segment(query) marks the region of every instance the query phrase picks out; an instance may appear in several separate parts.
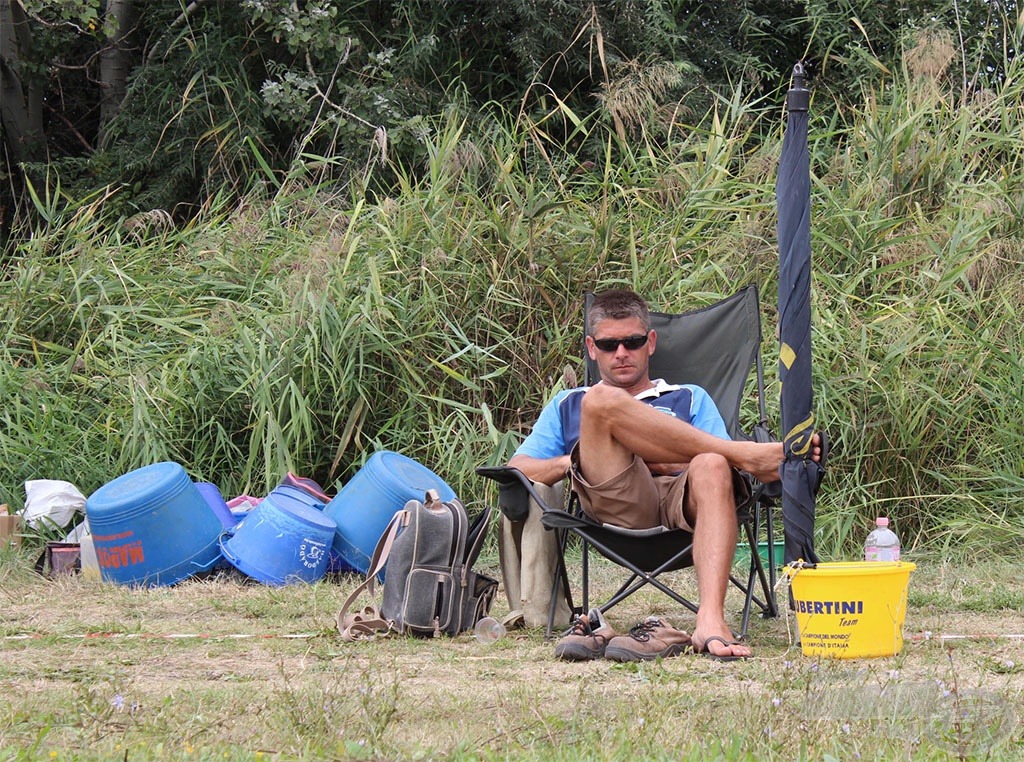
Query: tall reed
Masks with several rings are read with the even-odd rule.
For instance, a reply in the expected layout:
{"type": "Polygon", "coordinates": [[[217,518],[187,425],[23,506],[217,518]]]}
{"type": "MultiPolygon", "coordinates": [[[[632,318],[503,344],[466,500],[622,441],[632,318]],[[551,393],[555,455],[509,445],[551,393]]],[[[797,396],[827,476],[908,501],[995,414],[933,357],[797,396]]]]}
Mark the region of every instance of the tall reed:
{"type": "MultiPolygon", "coordinates": [[[[752,282],[761,287],[769,411],[777,419],[774,184],[784,121],[778,108],[735,93],[691,124],[673,123],[668,143],[626,141],[599,120],[552,110],[573,126],[571,146],[555,142],[541,121],[499,111],[482,131],[470,134],[457,114],[437,118],[425,131],[426,166],[387,168],[399,180],[392,196],[376,196],[348,186],[307,185],[299,162],[286,186],[228,210],[213,202],[195,223],[173,230],[154,219],[108,220],[95,201],[70,206],[5,255],[0,291],[2,326],[0,481],[4,501],[20,506],[19,485],[28,478],[66,478],[88,492],[119,473],[158,459],[178,459],[195,475],[234,493],[267,490],[288,470],[307,473],[335,491],[379,448],[398,450],[431,466],[469,501],[489,497],[473,467],[506,460],[549,394],[580,376],[581,301],[584,290],[625,283],[667,309],[697,308],[752,282]]],[[[819,499],[819,539],[825,556],[850,553],[876,513],[889,513],[910,546],[968,552],[1020,543],[1024,472],[1020,424],[1022,267],[1021,90],[1013,76],[998,92],[974,94],[965,102],[906,71],[890,86],[865,93],[863,108],[846,113],[817,101],[812,105],[814,377],[818,420],[836,440],[826,485],[819,499]]],[[[757,415],[751,398],[743,416],[757,415]]]]}

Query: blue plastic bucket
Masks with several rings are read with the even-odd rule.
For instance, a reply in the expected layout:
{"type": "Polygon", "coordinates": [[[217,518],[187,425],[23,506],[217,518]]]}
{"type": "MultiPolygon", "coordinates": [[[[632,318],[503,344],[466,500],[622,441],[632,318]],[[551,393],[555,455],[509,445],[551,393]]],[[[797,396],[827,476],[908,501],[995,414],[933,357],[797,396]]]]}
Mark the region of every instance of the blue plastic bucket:
{"type": "Polygon", "coordinates": [[[125,474],[97,489],[86,501],[86,513],[92,533],[101,578],[118,584],[149,586],[171,585],[198,573],[210,570],[221,557],[218,540],[223,528],[220,520],[180,464],[162,461],[125,474]]]}
{"type": "Polygon", "coordinates": [[[309,492],[301,488],[287,485],[279,485],[267,496],[279,506],[286,508],[307,507],[322,512],[327,502],[313,495],[309,492]]]}
{"type": "Polygon", "coordinates": [[[321,504],[325,504],[329,502],[331,498],[317,482],[311,478],[298,476],[289,471],[281,481],[279,486],[288,486],[302,490],[318,500],[321,504]]]}
{"type": "Polygon", "coordinates": [[[205,482],[196,482],[196,486],[198,490],[220,521],[224,529],[229,529],[237,525],[238,519],[231,511],[224,499],[222,494],[217,486],[211,483],[205,482]]]}
{"type": "Polygon", "coordinates": [[[224,557],[237,569],[253,579],[268,585],[283,585],[302,582],[313,583],[322,578],[326,572],[330,548],[336,528],[336,522],[319,510],[298,501],[286,506],[279,502],[274,491],[248,514],[237,527],[221,536],[220,546],[224,557]]]}
{"type": "Polygon", "coordinates": [[[332,549],[332,569],[339,571],[353,571],[365,574],[368,570],[376,544],[392,516],[411,499],[423,500],[427,490],[435,489],[443,500],[453,500],[456,494],[440,477],[416,461],[393,451],[380,451],[371,456],[366,463],[324,508],[324,513],[338,522],[332,549]]]}

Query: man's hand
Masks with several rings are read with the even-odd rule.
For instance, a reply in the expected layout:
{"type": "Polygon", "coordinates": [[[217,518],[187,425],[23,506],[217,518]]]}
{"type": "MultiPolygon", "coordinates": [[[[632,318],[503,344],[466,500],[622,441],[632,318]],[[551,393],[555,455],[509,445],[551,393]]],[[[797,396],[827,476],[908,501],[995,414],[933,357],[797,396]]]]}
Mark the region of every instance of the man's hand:
{"type": "Polygon", "coordinates": [[[550,459],[539,459],[523,455],[516,455],[509,460],[508,465],[517,468],[528,478],[532,481],[552,485],[564,478],[568,472],[570,465],[570,455],[565,455],[550,459]]]}

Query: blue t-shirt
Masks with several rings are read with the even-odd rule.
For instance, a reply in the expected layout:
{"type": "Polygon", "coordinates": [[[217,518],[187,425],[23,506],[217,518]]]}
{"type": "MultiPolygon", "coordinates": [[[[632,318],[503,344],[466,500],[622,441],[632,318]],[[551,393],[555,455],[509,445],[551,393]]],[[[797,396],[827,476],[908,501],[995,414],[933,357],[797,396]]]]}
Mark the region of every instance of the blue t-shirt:
{"type": "MultiPolygon", "coordinates": [[[[547,459],[569,454],[579,438],[581,406],[583,395],[589,387],[580,387],[559,392],[543,409],[531,432],[516,451],[515,455],[523,455],[540,459],[547,459]]],[[[667,414],[685,421],[706,432],[726,440],[730,439],[724,422],[712,398],[702,387],[694,385],[673,385],[657,379],[653,388],[636,395],[637,399],[667,414]]]]}

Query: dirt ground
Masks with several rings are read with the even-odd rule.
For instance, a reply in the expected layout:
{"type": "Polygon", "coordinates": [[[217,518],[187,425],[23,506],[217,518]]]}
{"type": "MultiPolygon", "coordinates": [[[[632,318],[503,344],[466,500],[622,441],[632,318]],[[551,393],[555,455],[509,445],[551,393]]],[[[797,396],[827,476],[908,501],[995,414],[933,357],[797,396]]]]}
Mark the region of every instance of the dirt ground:
{"type": "MultiPolygon", "coordinates": [[[[707,679],[715,680],[715,689],[774,703],[800,690],[805,719],[861,712],[864,706],[882,706],[896,694],[901,713],[918,701],[939,702],[951,687],[988,704],[979,711],[999,713],[1000,743],[1009,743],[1020,727],[1019,709],[1024,691],[1024,585],[1010,565],[968,570],[932,563],[912,577],[905,646],[898,656],[880,659],[821,660],[805,657],[794,641],[794,614],[770,621],[753,617],[748,637],[756,658],[730,665],[690,656],[664,661],[657,672],[608,662],[568,663],[555,660],[541,630],[512,630],[495,644],[479,644],[470,634],[431,641],[400,638],[345,644],[336,635],[333,616],[356,580],[346,578],[313,586],[270,588],[229,578],[139,591],[75,577],[47,581],[27,571],[0,567],[0,602],[2,606],[0,686],[12,705],[31,709],[92,694],[101,705],[123,696],[126,701],[150,704],[176,697],[185,703],[218,701],[237,704],[237,713],[279,712],[282,700],[345,704],[354,685],[377,707],[393,703],[436,708],[405,729],[408,743],[443,749],[466,738],[468,714],[487,707],[499,724],[473,730],[479,740],[488,733],[519,734],[526,725],[543,736],[553,708],[563,707],[567,719],[585,702],[592,720],[600,724],[606,695],[609,708],[630,699],[645,707],[654,681],[675,696],[701,692],[707,679]]],[[[692,626],[692,616],[658,594],[646,594],[609,612],[609,619],[621,632],[651,612],[662,615],[684,630],[692,626]]],[[[226,738],[253,732],[244,724],[224,723],[226,738]]],[[[493,613],[500,618],[509,609],[501,592],[493,613]]],[[[730,594],[730,611],[736,611],[740,599],[730,594]]]]}
{"type": "MultiPolygon", "coordinates": [[[[173,588],[134,590],[69,576],[52,582],[29,574],[13,580],[8,576],[0,586],[7,665],[12,668],[21,654],[27,661],[38,661],[39,649],[60,648],[69,664],[103,643],[192,643],[205,646],[206,658],[179,666],[166,680],[214,679],[223,673],[272,679],[279,670],[283,644],[300,659],[304,651],[326,645],[340,654],[367,652],[366,644],[344,644],[334,638],[334,613],[356,579],[347,578],[313,587],[276,589],[228,580],[185,583],[173,588]]],[[[904,663],[922,654],[948,650],[1003,665],[1005,675],[1017,683],[1024,672],[1024,609],[1008,607],[985,611],[984,580],[944,575],[940,568],[915,574],[905,626],[904,663]]],[[[468,634],[445,643],[471,664],[501,661],[513,645],[525,658],[515,660],[525,679],[534,670],[549,677],[571,676],[592,665],[564,664],[549,658],[551,643],[544,641],[542,630],[512,630],[493,648],[478,643],[468,634]]],[[[803,658],[796,641],[796,614],[785,611],[776,621],[752,617],[748,639],[760,660],[803,658]]],[[[692,626],[692,615],[658,595],[648,593],[609,612],[609,621],[622,631],[651,612],[666,616],[683,630],[692,626]]],[[[448,683],[452,675],[430,650],[413,649],[402,658],[421,654],[425,660],[416,670],[426,684],[442,673],[448,683]]],[[[509,610],[501,591],[492,612],[499,618],[509,610]]],[[[1021,589],[1022,582],[1007,580],[1004,587],[1021,589]]],[[[989,605],[998,604],[995,588],[989,605]]]]}

